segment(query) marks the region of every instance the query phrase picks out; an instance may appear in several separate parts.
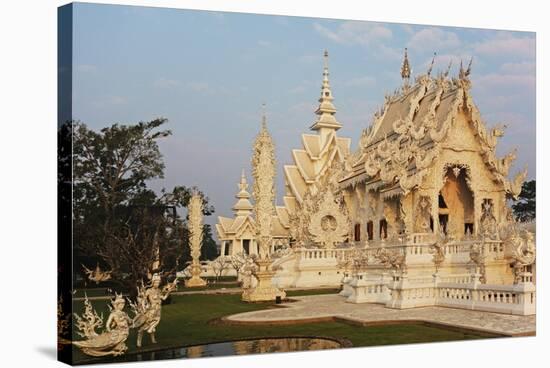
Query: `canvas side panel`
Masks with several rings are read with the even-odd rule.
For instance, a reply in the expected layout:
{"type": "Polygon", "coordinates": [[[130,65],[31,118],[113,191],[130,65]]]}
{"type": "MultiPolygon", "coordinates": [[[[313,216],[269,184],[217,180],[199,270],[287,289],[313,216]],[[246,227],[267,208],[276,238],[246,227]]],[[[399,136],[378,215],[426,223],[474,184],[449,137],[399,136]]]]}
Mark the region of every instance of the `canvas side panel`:
{"type": "Polygon", "coordinates": [[[73,5],[69,4],[58,8],[58,142],[58,222],[57,226],[58,240],[58,262],[57,266],[58,278],[57,298],[58,302],[58,360],[68,364],[72,364],[72,345],[65,343],[72,339],[72,301],[71,294],[73,274],[72,257],[72,235],[72,114],[72,79],[73,25],[73,5]]]}

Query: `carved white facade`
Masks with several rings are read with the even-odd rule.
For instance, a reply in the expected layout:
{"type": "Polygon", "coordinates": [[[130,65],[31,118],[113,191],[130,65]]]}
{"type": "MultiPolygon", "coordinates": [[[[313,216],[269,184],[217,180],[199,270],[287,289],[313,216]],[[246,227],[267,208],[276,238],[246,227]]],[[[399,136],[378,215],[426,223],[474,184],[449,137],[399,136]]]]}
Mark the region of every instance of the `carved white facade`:
{"type": "Polygon", "coordinates": [[[374,116],[373,123],[360,134],[358,149],[351,153],[350,139],[336,136],[341,124],[336,118],[328,76],[327,53],[317,116],[311,128],[317,134],[303,134],[303,148],[292,151],[293,163],[284,166],[285,183],[284,208],[277,207],[276,214],[287,233],[291,250],[276,260],[273,266],[277,271],[273,281],[280,287],[343,286],[342,294],[351,302],[377,302],[392,308],[406,308],[424,305],[440,305],[517,314],[535,314],[535,244],[533,234],[515,224],[507,201],[518,197],[527,174],[525,170],[509,179],[510,168],[516,157],[516,150],[498,158],[495,150],[499,138],[504,134],[504,126],[487,129],[470,92],[471,61],[466,69],[461,64],[457,77],[450,77],[450,64],[445,72],[432,76],[433,61],[426,73],[410,81],[411,68],[406,53],[401,70],[403,85],[392,94],[385,97],[384,105],[374,116]]]}

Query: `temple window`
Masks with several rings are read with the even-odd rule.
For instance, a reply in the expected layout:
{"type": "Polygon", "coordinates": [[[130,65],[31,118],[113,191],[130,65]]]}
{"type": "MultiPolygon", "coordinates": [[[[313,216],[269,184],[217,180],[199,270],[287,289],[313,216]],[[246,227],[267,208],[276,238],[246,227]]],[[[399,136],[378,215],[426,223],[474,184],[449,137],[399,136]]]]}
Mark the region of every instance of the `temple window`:
{"type": "Polygon", "coordinates": [[[355,224],[354,229],[354,241],[356,241],[356,242],[361,240],[361,225],[359,224],[355,224]]]}
{"type": "Polygon", "coordinates": [[[387,223],[386,219],[381,219],[379,225],[380,223],[380,231],[379,235],[381,239],[383,239],[387,238],[387,223]]]}
{"type": "Polygon", "coordinates": [[[250,254],[250,240],[248,239],[244,239],[243,242],[243,253],[246,255],[250,254]]]}
{"type": "Polygon", "coordinates": [[[368,240],[373,240],[373,229],[374,231],[373,225],[373,221],[368,221],[367,224],[367,228],[368,240]]]}
{"type": "Polygon", "coordinates": [[[464,234],[473,234],[474,224],[472,223],[465,223],[464,226],[464,234]]]}

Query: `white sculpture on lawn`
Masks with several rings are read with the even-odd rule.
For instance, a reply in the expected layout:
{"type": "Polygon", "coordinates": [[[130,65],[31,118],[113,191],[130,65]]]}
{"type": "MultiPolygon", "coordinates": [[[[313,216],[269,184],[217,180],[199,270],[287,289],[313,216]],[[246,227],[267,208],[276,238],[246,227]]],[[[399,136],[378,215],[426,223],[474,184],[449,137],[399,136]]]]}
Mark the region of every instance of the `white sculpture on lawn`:
{"type": "Polygon", "coordinates": [[[116,294],[110,305],[111,311],[105,325],[105,330],[101,333],[97,333],[95,329],[103,327],[103,315],[98,315],[92,306],[87,296],[85,296],[84,303],[85,310],[82,315],[75,313],[75,320],[79,335],[85,338],[85,340],[71,342],[76,346],[79,347],[84,354],[97,357],[111,355],[116,356],[124,354],[128,348],[125,343],[128,337],[132,322],[128,315],[124,312],[125,300],[121,294],[116,294]]]}
{"type": "Polygon", "coordinates": [[[189,246],[190,246],[192,261],[190,268],[191,278],[185,281],[185,287],[198,287],[206,285],[206,281],[200,277],[202,270],[200,262],[200,258],[203,236],[203,201],[201,195],[197,193],[194,193],[189,200],[188,211],[189,246]]]}
{"type": "Polygon", "coordinates": [[[267,129],[265,113],[262,119],[262,127],[254,143],[252,163],[254,182],[253,190],[255,203],[255,214],[257,238],[259,254],[255,261],[258,268],[252,272],[257,280],[257,284],[253,287],[244,289],[242,296],[243,300],[251,302],[275,300],[278,297],[284,298],[286,296],[285,292],[274,287],[272,283],[272,277],[275,273],[271,268],[272,261],[270,256],[270,252],[272,240],[272,223],[274,212],[275,190],[274,186],[275,168],[274,146],[272,138],[267,129]]]}

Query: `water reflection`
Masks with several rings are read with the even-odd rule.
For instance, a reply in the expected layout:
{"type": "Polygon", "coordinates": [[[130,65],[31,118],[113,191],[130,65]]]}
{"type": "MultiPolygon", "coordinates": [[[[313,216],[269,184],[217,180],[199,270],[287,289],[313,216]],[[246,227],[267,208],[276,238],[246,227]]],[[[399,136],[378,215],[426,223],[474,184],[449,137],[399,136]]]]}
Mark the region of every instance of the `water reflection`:
{"type": "Polygon", "coordinates": [[[203,357],[209,357],[265,353],[281,352],[304,351],[341,348],[341,344],[337,341],[320,338],[264,338],[266,339],[246,340],[200,345],[191,347],[162,350],[154,352],[134,354],[129,354],[117,358],[116,361],[144,361],[164,359],[192,358],[203,357]]]}

